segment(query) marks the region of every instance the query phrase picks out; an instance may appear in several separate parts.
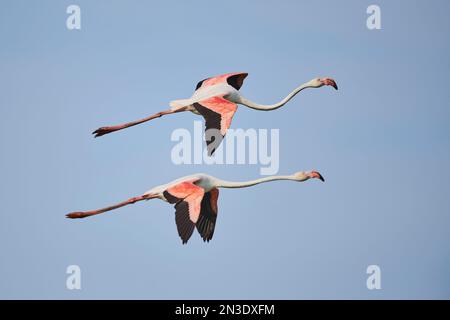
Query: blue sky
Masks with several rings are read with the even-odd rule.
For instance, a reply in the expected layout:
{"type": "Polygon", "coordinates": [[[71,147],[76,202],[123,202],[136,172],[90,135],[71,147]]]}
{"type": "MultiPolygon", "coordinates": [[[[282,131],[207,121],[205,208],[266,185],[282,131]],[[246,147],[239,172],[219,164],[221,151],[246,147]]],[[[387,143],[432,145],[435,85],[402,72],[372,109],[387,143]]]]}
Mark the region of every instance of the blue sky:
{"type": "Polygon", "coordinates": [[[450,298],[449,208],[450,152],[448,71],[450,55],[448,1],[377,1],[382,13],[382,30],[369,31],[366,26],[366,9],[373,1],[318,1],[160,1],[1,1],[0,17],[1,192],[0,237],[0,298],[139,298],[166,299],[229,298],[342,299],[359,298],[450,298]],[[89,133],[97,127],[136,119],[167,108],[169,100],[189,97],[198,81],[208,76],[244,70],[250,74],[241,90],[246,97],[265,104],[278,101],[297,85],[318,76],[331,76],[337,80],[340,90],[324,89],[303,92],[282,109],[268,113],[240,107],[232,123],[233,128],[280,129],[280,174],[317,168],[327,180],[303,183],[277,182],[239,190],[222,190],[219,201],[220,210],[214,240],[205,245],[197,234],[183,247],[176,231],[173,207],[160,201],[136,204],[104,216],[74,222],[63,217],[69,211],[92,209],[120,201],[178,177],[201,171],[230,181],[258,178],[260,165],[174,165],[169,156],[174,144],[169,137],[175,128],[193,129],[193,121],[200,118],[188,113],[159,119],[152,123],[94,140],[89,133]],[[69,31],[65,25],[67,5],[75,3],[81,7],[82,30],[69,31]],[[66,290],[66,267],[75,263],[82,269],[82,290],[66,290]],[[382,290],[366,289],[366,266],[379,264],[382,274],[382,290]]]}

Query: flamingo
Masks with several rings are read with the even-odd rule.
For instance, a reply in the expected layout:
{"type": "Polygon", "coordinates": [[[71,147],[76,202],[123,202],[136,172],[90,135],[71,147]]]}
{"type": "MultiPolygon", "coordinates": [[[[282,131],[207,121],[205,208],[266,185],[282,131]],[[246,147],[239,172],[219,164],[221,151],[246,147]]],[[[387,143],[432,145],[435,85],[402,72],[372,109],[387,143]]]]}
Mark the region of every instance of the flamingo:
{"type": "Polygon", "coordinates": [[[226,181],[201,173],[183,177],[163,185],[157,186],[151,189],[140,196],[130,198],[127,200],[111,206],[91,211],[79,212],[73,212],[66,215],[68,219],[83,218],[99,214],[141,201],[153,199],[160,199],[174,205],[175,209],[175,220],[178,232],[183,244],[187,243],[196,227],[203,240],[208,242],[213,238],[218,211],[218,207],[217,203],[219,194],[218,188],[244,188],[271,181],[280,180],[289,180],[301,182],[314,178],[324,181],[324,179],[320,173],[316,171],[311,171],[307,172],[301,171],[291,175],[279,176],[270,176],[243,182],[226,181]]]}
{"type": "Polygon", "coordinates": [[[140,124],[165,115],[188,111],[201,116],[205,119],[206,140],[208,155],[212,156],[216,148],[219,146],[231,124],[232,119],[237,109],[237,103],[253,109],[265,111],[275,110],[283,106],[297,94],[301,91],[307,88],[319,88],[323,86],[332,86],[337,90],[338,88],[335,81],[330,78],[316,78],[303,84],[296,88],[280,102],[270,105],[262,105],[251,101],[242,96],[239,92],[244,80],[248,74],[243,72],[230,73],[209,78],[203,80],[198,83],[191,98],[176,100],[170,102],[170,109],[162,111],[145,118],[136,121],[114,126],[102,127],[92,133],[97,137],[102,136],[109,133],[140,124]],[[215,130],[208,133],[211,128],[215,130]]]}

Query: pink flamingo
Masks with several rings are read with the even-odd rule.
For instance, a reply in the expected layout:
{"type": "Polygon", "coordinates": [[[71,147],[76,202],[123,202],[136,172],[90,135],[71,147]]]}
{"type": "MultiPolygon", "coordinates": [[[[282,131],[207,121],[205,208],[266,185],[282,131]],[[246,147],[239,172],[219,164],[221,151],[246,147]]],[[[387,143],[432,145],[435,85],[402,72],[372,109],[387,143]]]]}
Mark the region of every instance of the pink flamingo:
{"type": "Polygon", "coordinates": [[[222,75],[205,79],[199,82],[192,97],[188,99],[175,100],[170,103],[170,109],[136,121],[114,126],[102,127],[92,133],[97,137],[126,128],[166,115],[185,111],[189,111],[203,116],[205,120],[205,127],[206,131],[213,129],[218,133],[214,135],[214,139],[210,139],[207,132],[207,144],[208,154],[211,156],[222,141],[231,123],[233,117],[237,109],[237,103],[253,109],[266,111],[278,109],[284,105],[301,91],[307,88],[319,88],[325,85],[334,87],[337,91],[338,88],[335,81],[330,78],[316,78],[301,85],[295,89],[281,101],[272,105],[261,105],[244,98],[239,92],[247,73],[229,73],[222,75]]]}
{"type": "Polygon", "coordinates": [[[153,199],[157,198],[175,205],[175,219],[179,235],[183,244],[187,243],[196,227],[203,240],[208,242],[212,239],[215,227],[218,211],[217,201],[219,194],[218,188],[244,188],[266,182],[277,180],[290,180],[302,182],[312,178],[316,178],[325,181],[320,173],[316,171],[305,172],[301,171],[292,175],[280,176],[270,176],[244,182],[235,182],[222,180],[205,174],[196,174],[184,177],[163,185],[158,186],[151,189],[140,196],[133,197],[123,202],[104,208],[96,210],[83,212],[73,212],[66,215],[69,218],[83,218],[119,208],[139,201],[153,199]]]}

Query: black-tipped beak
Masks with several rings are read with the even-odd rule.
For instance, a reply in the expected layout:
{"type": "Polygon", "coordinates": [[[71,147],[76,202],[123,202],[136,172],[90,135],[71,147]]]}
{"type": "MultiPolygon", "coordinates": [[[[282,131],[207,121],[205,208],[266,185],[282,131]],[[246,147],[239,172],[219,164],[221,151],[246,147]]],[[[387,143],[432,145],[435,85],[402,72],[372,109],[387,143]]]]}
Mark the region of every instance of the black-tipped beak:
{"type": "Polygon", "coordinates": [[[331,86],[336,90],[338,90],[338,87],[335,81],[332,79],[326,79],[328,80],[327,83],[327,84],[331,86]]]}
{"type": "Polygon", "coordinates": [[[332,86],[335,90],[338,90],[338,87],[335,81],[333,80],[335,79],[327,78],[323,78],[322,81],[323,84],[328,86],[332,86]]]}
{"type": "Polygon", "coordinates": [[[318,172],[316,171],[312,171],[310,175],[310,178],[315,178],[320,179],[323,183],[325,180],[322,175],[318,172]]]}

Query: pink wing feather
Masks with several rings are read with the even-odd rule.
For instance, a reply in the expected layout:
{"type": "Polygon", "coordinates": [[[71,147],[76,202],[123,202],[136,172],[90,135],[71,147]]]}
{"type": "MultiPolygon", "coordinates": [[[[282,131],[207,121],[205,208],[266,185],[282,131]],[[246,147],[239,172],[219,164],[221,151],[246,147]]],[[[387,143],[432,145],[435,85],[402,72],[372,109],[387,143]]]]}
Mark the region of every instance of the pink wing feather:
{"type": "Polygon", "coordinates": [[[207,141],[208,154],[211,156],[220,144],[227,131],[231,124],[232,119],[237,109],[237,105],[234,103],[227,100],[221,96],[216,96],[194,103],[193,105],[196,110],[205,118],[205,130],[207,141]],[[212,129],[218,130],[220,134],[219,136],[215,135],[214,132],[207,132],[212,129]],[[219,140],[214,140],[209,137],[211,133],[219,140]]]}
{"type": "Polygon", "coordinates": [[[181,182],[165,190],[163,194],[169,203],[175,204],[175,217],[178,233],[182,240],[183,244],[187,243],[196,227],[198,231],[204,240],[209,242],[212,238],[214,233],[218,210],[217,202],[219,194],[219,190],[215,188],[205,193],[204,189],[194,184],[197,180],[186,181],[181,182]]]}
{"type": "Polygon", "coordinates": [[[163,194],[169,203],[175,203],[175,219],[179,235],[182,240],[183,244],[187,243],[192,234],[199,217],[201,209],[201,204],[204,194],[204,189],[194,184],[195,180],[191,181],[185,181],[168,188],[163,194]]]}
{"type": "Polygon", "coordinates": [[[247,77],[248,73],[245,73],[240,72],[236,73],[230,73],[213,77],[205,79],[199,82],[196,87],[196,90],[217,84],[223,83],[227,83],[233,87],[237,90],[239,90],[242,85],[245,78],[247,77]]]}

